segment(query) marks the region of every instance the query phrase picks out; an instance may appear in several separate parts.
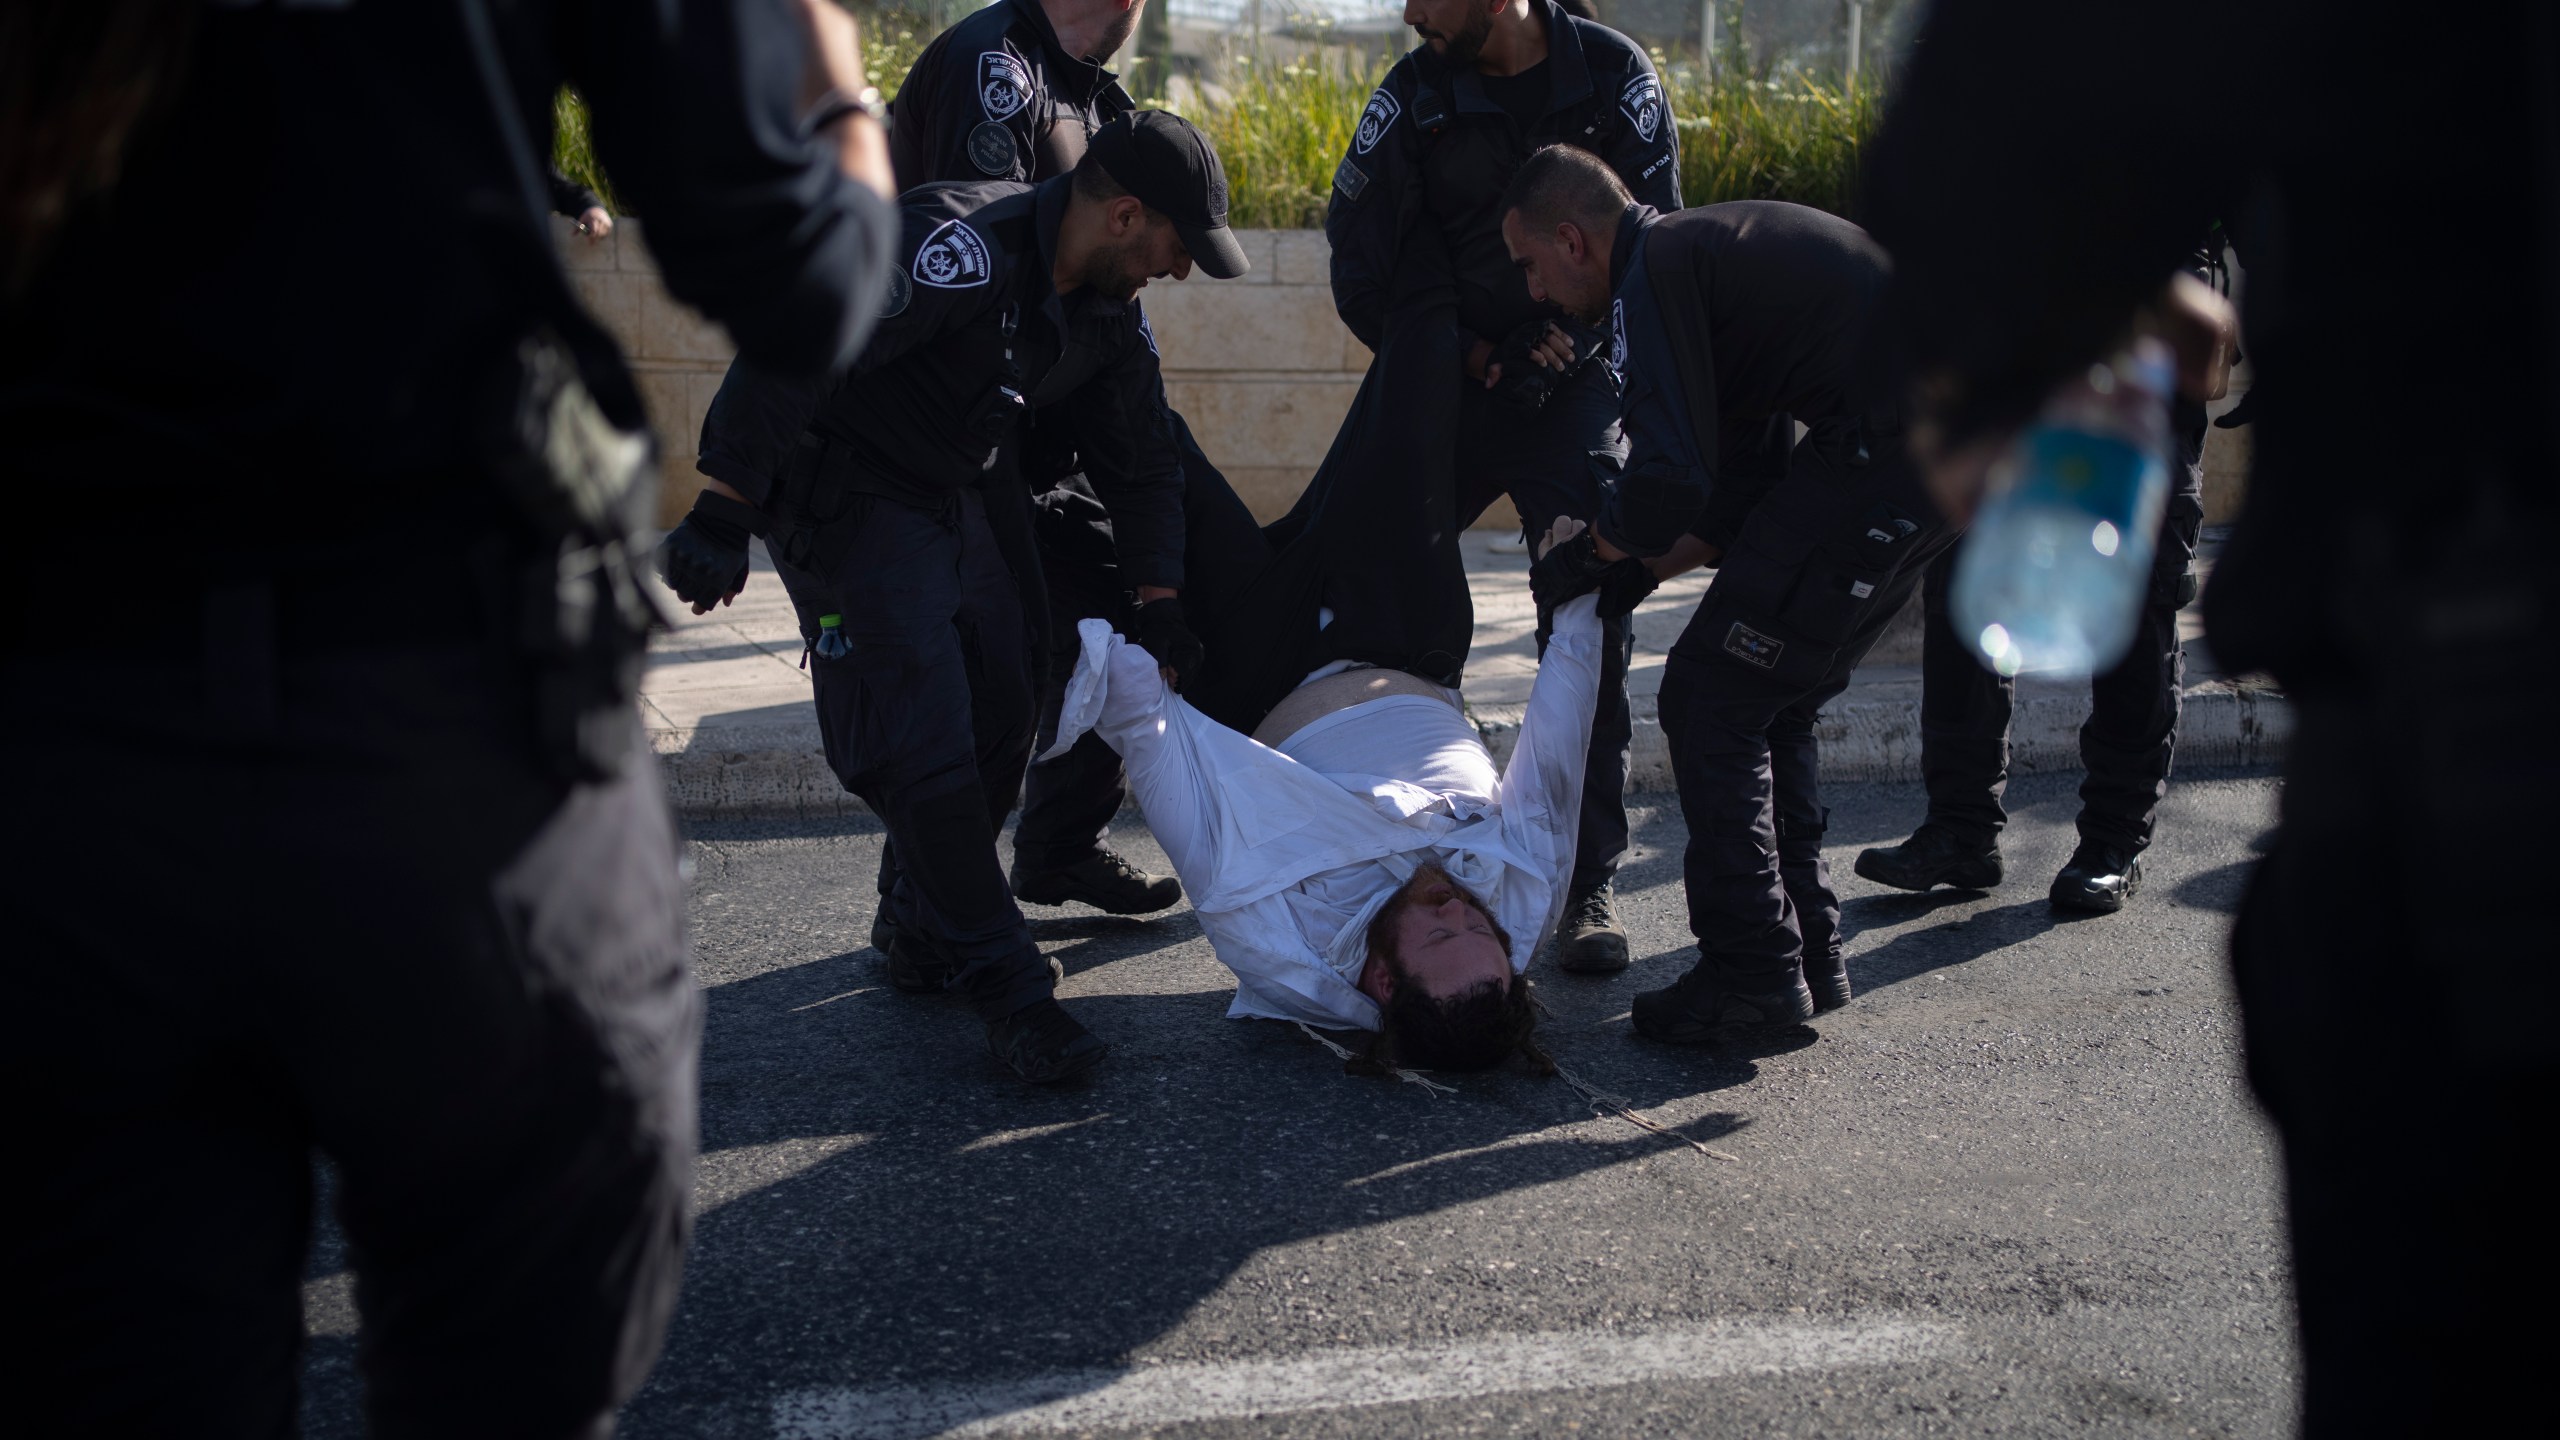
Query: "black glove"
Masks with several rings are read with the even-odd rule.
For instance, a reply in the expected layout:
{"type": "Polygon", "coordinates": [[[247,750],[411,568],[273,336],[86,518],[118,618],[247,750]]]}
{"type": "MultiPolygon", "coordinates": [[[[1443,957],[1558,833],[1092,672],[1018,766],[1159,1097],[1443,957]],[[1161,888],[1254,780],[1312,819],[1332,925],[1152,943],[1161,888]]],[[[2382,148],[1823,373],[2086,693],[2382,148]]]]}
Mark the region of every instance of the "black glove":
{"type": "Polygon", "coordinates": [[[657,553],[659,573],[679,598],[691,606],[707,606],[724,600],[742,590],[749,570],[748,539],[765,528],[762,515],[754,507],[707,489],[699,495],[687,517],[666,536],[657,553]]]}
{"type": "Polygon", "coordinates": [[[1535,414],[1549,398],[1598,349],[1592,334],[1570,323],[1538,319],[1516,326],[1496,348],[1489,362],[1501,368],[1493,393],[1518,409],[1535,414]],[[1574,358],[1564,370],[1551,369],[1530,355],[1552,325],[1574,344],[1574,358]]]}
{"type": "Polygon", "coordinates": [[[1612,564],[1599,587],[1598,616],[1605,620],[1630,614],[1660,586],[1661,582],[1643,560],[1630,556],[1612,564]]]}
{"type": "Polygon", "coordinates": [[[1601,558],[1597,552],[1595,531],[1588,526],[1571,538],[1554,546],[1530,566],[1530,583],[1536,603],[1542,613],[1549,613],[1569,600],[1597,589],[1610,572],[1611,563],[1601,558]]]}
{"type": "Polygon", "coordinates": [[[1174,672],[1173,687],[1178,693],[1205,659],[1205,646],[1187,625],[1187,619],[1178,596],[1149,601],[1138,608],[1134,627],[1138,644],[1157,660],[1159,665],[1174,672]]]}

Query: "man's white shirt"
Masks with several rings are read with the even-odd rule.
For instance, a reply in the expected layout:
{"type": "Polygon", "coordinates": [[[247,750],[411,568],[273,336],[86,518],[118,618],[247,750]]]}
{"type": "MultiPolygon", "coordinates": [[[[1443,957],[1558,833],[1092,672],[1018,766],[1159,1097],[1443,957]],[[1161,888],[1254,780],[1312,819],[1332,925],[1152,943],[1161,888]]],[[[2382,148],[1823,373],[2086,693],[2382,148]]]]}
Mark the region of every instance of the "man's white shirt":
{"type": "Polygon", "coordinates": [[[1355,985],[1366,959],[1366,929],[1387,898],[1425,862],[1434,861],[1487,904],[1512,941],[1513,972],[1524,970],[1560,919],[1572,868],[1589,734],[1596,708],[1601,644],[1595,597],[1584,596],[1559,608],[1510,761],[1498,777],[1472,726],[1455,706],[1425,696],[1387,696],[1321,717],[1282,742],[1288,754],[1210,720],[1164,687],[1155,659],[1092,618],[1080,623],[1081,650],[1051,756],[1093,729],[1122,756],[1139,806],[1187,889],[1218,956],[1239,978],[1230,1015],[1296,1020],[1328,1028],[1377,1029],[1379,1010],[1355,985]]]}

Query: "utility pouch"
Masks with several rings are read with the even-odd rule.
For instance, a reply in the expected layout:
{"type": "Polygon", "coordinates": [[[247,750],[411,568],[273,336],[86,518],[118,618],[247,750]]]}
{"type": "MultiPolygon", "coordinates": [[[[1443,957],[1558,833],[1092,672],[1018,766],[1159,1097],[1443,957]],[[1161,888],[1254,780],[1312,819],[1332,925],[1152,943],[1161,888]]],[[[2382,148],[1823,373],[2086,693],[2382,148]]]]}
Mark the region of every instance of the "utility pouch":
{"type": "Polygon", "coordinates": [[[534,675],[536,739],[547,765],[562,779],[592,782],[617,776],[641,748],[634,706],[647,633],[666,620],[640,576],[643,556],[634,536],[655,510],[657,455],[641,401],[613,343],[573,296],[549,241],[540,170],[485,0],[463,0],[459,7],[495,142],[514,178],[515,197],[474,211],[503,232],[487,252],[539,319],[492,348],[466,424],[472,455],[522,520],[533,541],[519,572],[518,644],[534,675]]]}
{"type": "Polygon", "coordinates": [[[474,453],[535,539],[519,578],[517,646],[534,667],[537,730],[547,762],[564,778],[595,781],[616,775],[638,745],[629,703],[636,694],[646,635],[665,620],[639,574],[644,559],[634,536],[656,496],[656,448],[646,429],[617,423],[585,381],[583,370],[565,340],[547,324],[524,337],[489,363],[473,416],[474,453]]]}
{"type": "Polygon", "coordinates": [[[1028,400],[1014,386],[1000,382],[989,389],[965,416],[964,425],[970,435],[991,446],[1000,446],[1010,439],[1029,410],[1028,400]]]}

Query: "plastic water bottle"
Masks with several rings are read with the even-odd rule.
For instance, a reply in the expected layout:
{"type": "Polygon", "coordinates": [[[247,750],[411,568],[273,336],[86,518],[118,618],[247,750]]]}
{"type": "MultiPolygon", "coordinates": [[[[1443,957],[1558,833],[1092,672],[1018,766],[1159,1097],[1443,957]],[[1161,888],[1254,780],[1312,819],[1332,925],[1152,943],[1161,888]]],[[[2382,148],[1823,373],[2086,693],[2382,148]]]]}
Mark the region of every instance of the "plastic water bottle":
{"type": "Polygon", "coordinates": [[[2005,676],[2027,671],[2082,677],[2113,666],[2128,648],[2150,580],[2169,479],[2170,409],[2175,364],[2165,343],[2147,338],[2058,391],[2036,422],[1990,471],[1986,499],[1958,555],[1948,597],[1953,625],[1992,669],[2005,676]]]}

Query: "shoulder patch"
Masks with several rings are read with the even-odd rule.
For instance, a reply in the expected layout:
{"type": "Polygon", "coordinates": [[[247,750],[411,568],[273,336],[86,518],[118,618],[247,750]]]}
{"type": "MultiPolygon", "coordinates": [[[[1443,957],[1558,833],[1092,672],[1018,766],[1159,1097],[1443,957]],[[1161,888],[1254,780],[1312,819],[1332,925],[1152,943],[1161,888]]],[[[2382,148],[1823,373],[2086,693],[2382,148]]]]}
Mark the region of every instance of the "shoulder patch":
{"type": "Polygon", "coordinates": [[[905,270],[890,270],[888,278],[888,291],[880,312],[880,318],[885,319],[895,318],[907,309],[912,297],[912,284],[905,270]]]}
{"type": "Polygon", "coordinates": [[[1610,366],[1624,376],[1629,356],[1623,299],[1613,300],[1611,323],[1613,335],[1610,366]]]}
{"type": "Polygon", "coordinates": [[[1032,97],[1032,85],[1027,69],[1020,59],[1007,51],[982,52],[979,58],[977,72],[978,92],[983,111],[989,121],[1002,122],[1023,110],[1032,97]]]}
{"type": "Polygon", "coordinates": [[[1658,79],[1651,72],[1633,77],[1623,89],[1620,102],[1622,110],[1642,141],[1650,144],[1661,134],[1666,118],[1666,109],[1658,79]]]}
{"type": "Polygon", "coordinates": [[[945,222],[930,233],[916,254],[911,269],[914,281],[937,288],[956,289],[970,288],[987,283],[993,277],[990,251],[982,238],[962,221],[956,219],[945,222]]]}
{"type": "Polygon", "coordinates": [[[1394,96],[1383,86],[1375,91],[1361,114],[1353,141],[1354,153],[1364,155],[1370,153],[1384,136],[1401,113],[1401,106],[1394,96]]]}
{"type": "Polygon", "coordinates": [[[1006,125],[994,120],[981,121],[970,131],[965,145],[972,165],[985,175],[998,178],[1010,177],[1015,169],[1018,156],[1014,137],[1006,125]]]}
{"type": "Polygon", "coordinates": [[[1348,200],[1357,202],[1370,180],[1368,174],[1360,169],[1351,158],[1347,157],[1338,166],[1333,182],[1335,188],[1348,200]]]}

